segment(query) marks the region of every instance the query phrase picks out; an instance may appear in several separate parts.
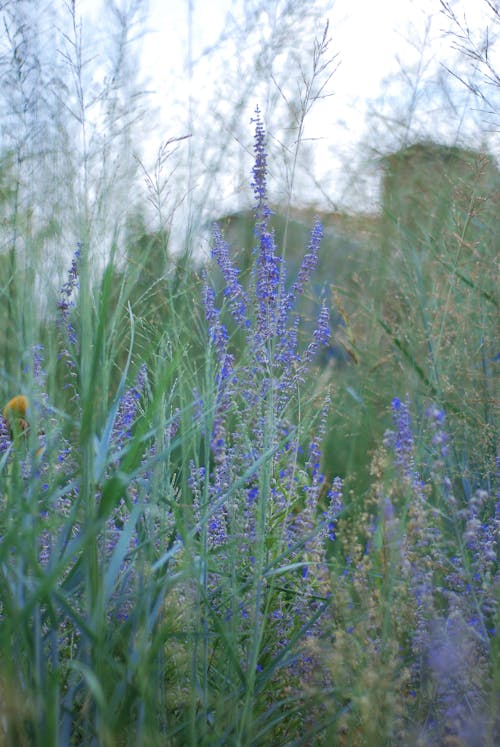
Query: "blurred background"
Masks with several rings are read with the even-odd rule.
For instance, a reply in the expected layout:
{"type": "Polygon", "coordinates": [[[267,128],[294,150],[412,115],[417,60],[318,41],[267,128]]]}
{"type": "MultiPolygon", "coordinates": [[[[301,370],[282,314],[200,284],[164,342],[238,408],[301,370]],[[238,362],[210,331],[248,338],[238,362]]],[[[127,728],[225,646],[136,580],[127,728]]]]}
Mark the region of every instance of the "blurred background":
{"type": "Polygon", "coordinates": [[[1,149],[6,168],[15,150],[22,165],[23,199],[34,227],[41,212],[54,228],[72,224],[64,210],[75,216],[75,179],[87,168],[87,198],[99,217],[99,231],[106,239],[100,249],[105,255],[120,216],[124,225],[133,209],[144,214],[148,228],[168,228],[172,250],[206,251],[204,230],[211,220],[249,207],[251,199],[247,167],[251,161],[252,128],[248,124],[258,104],[269,134],[271,194],[273,203],[333,211],[375,212],[380,209],[382,174],[379,158],[425,139],[500,155],[497,135],[498,86],[491,70],[498,69],[497,18],[491,0],[461,0],[444,4],[436,0],[383,0],[378,3],[323,0],[154,0],[90,0],[50,3],[39,0],[4,0],[0,6],[3,18],[2,47],[1,149]],[[157,192],[149,213],[143,207],[148,186],[157,192]],[[148,184],[145,172],[156,181],[148,184]]]}

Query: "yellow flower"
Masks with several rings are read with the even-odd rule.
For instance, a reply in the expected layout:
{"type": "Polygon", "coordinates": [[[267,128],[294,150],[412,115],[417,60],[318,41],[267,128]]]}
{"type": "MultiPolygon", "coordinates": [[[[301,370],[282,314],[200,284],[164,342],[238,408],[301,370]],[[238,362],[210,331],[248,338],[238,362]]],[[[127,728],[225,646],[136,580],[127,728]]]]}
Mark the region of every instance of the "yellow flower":
{"type": "Polygon", "coordinates": [[[24,395],[16,395],[7,403],[3,409],[3,415],[11,430],[14,434],[21,432],[25,433],[28,430],[29,426],[26,416],[29,405],[28,398],[24,395]]]}
{"type": "MultiPolygon", "coordinates": [[[[29,408],[29,399],[24,395],[15,395],[5,406],[2,411],[3,416],[9,427],[12,440],[18,435],[27,436],[29,428],[29,423],[26,416],[29,408]]],[[[35,452],[35,457],[38,458],[44,452],[45,446],[43,443],[35,452]]],[[[40,431],[39,436],[43,436],[44,432],[40,431]]]]}
{"type": "Polygon", "coordinates": [[[6,419],[8,419],[9,415],[13,414],[17,416],[25,416],[28,408],[28,398],[24,395],[16,395],[6,404],[3,410],[3,414],[6,419]]]}

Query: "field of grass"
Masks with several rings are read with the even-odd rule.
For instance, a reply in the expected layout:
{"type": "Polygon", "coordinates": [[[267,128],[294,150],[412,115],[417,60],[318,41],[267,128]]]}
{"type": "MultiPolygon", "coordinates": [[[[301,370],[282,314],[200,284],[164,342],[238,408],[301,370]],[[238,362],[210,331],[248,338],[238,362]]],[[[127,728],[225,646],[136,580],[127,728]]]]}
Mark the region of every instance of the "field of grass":
{"type": "Polygon", "coordinates": [[[118,270],[111,258],[97,286],[91,279],[86,242],[79,244],[51,314],[23,359],[19,376],[4,372],[0,460],[0,742],[8,746],[125,745],[495,745],[500,742],[499,577],[500,507],[495,378],[498,361],[498,298],[491,282],[496,253],[482,194],[469,199],[469,214],[453,202],[449,222],[436,237],[425,224],[391,233],[391,245],[374,251],[324,293],[313,322],[299,311],[321,258],[322,225],[314,221],[300,264],[292,274],[270,227],[265,131],[257,111],[252,182],[255,197],[254,248],[238,272],[238,252],[214,226],[212,263],[197,271],[187,263],[160,287],[137,292],[137,280],[151,265],[146,246],[139,269],[118,270]],[[343,347],[353,346],[348,364],[326,364],[323,351],[334,343],[340,314],[343,347]]]}
{"type": "MultiPolygon", "coordinates": [[[[401,149],[378,161],[383,174],[378,214],[327,213],[293,205],[302,155],[308,160],[305,120],[312,106],[327,94],[335,55],[328,62],[329,26],[314,41],[309,68],[300,54],[308,3],[284,3],[243,86],[245,57],[255,42],[252,22],[241,32],[237,79],[243,87],[218,143],[210,123],[225,119],[218,109],[200,137],[192,99],[188,119],[197,136],[181,133],[164,142],[150,173],[132,150],[145,118],[134,72],[132,21],[142,3],[108,4],[112,42],[93,68],[75,2],[63,7],[10,0],[0,4],[4,29],[0,38],[0,297],[0,747],[300,747],[494,747],[500,744],[500,535],[498,214],[500,173],[493,157],[473,149],[410,139],[412,108],[401,149]],[[201,230],[227,169],[235,168],[233,139],[251,187],[252,210],[224,217],[211,228],[210,257],[200,252],[201,230]],[[266,110],[252,113],[253,153],[246,149],[237,123],[254,90],[267,81],[266,110]],[[274,65],[292,37],[295,48],[282,70],[296,69],[298,92],[289,91],[274,65]],[[173,252],[176,209],[187,219],[181,251],[173,252]],[[263,122],[277,121],[284,101],[293,126],[267,132],[263,122]],[[187,162],[174,158],[185,146],[187,162]]],[[[480,101],[487,128],[499,82],[488,46],[473,48],[474,38],[447,2],[441,11],[456,25],[455,48],[484,73],[480,90],[459,66],[455,77],[480,101]]]]}

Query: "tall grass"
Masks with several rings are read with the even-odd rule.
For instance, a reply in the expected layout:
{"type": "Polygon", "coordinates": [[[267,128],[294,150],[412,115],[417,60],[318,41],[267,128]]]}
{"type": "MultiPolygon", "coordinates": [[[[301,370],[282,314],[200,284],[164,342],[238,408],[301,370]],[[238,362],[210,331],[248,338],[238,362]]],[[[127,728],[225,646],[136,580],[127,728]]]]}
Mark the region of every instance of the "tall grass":
{"type": "MultiPolygon", "coordinates": [[[[258,110],[255,121],[255,254],[246,276],[240,276],[232,251],[216,225],[213,232],[213,267],[198,281],[199,295],[188,320],[172,315],[165,337],[134,360],[136,319],[130,309],[116,304],[111,264],[97,289],[85,278],[85,244],[79,245],[61,292],[47,347],[34,346],[17,395],[4,409],[1,427],[1,584],[2,738],[6,745],[127,744],[392,744],[495,743],[498,738],[498,504],[497,463],[472,451],[466,461],[458,427],[435,400],[413,423],[410,400],[393,398],[393,423],[371,459],[372,487],[364,497],[351,495],[343,511],[342,480],[325,480],[321,452],[330,397],[311,385],[319,351],[329,340],[328,306],[324,302],[309,344],[299,347],[301,318],[293,311],[317,264],[323,228],[316,222],[297,277],[290,279],[269,225],[265,134],[258,110]],[[127,323],[130,352],[117,378],[113,373],[120,330],[127,323]],[[188,327],[194,328],[204,352],[191,356],[178,353],[188,327]]],[[[453,295],[448,291],[445,313],[450,311],[453,295]]]]}
{"type": "MultiPolygon", "coordinates": [[[[324,428],[324,403],[311,408],[303,383],[318,350],[328,337],[328,312],[324,306],[311,342],[303,352],[297,348],[298,318],[292,318],[293,307],[317,261],[322,228],[316,223],[301,270],[291,287],[268,227],[264,130],[257,114],[255,179],[257,255],[247,290],[242,286],[221,233],[214,231],[214,253],[225,283],[226,304],[219,310],[208,276],[202,283],[203,308],[192,312],[207,353],[195,369],[168,347],[148,351],[135,383],[130,386],[131,356],[113,390],[113,362],[117,354],[118,313],[112,311],[112,268],[108,266],[96,295],[86,274],[86,245],[80,244],[57,303],[58,317],[53,329],[61,372],[52,379],[67,388],[70,398],[48,390],[42,351],[37,346],[23,382],[22,413],[16,398],[5,407],[2,476],[2,658],[13,651],[3,670],[4,703],[18,702],[19,710],[6,706],[3,719],[6,743],[77,744],[153,743],[168,739],[181,744],[248,743],[288,726],[280,703],[297,699],[291,685],[311,669],[302,644],[316,629],[329,603],[325,543],[340,507],[340,485],[330,492],[321,474],[319,444],[310,428],[324,428]],[[229,315],[240,340],[238,356],[223,317],[229,315]],[[275,702],[270,701],[271,687],[279,694],[275,702]],[[67,403],[68,412],[56,408],[58,402],[67,403]],[[324,519],[317,513],[322,499],[324,519]]],[[[134,316],[130,313],[130,347],[134,349],[134,316]]],[[[182,344],[182,329],[168,334],[182,344]]]]}

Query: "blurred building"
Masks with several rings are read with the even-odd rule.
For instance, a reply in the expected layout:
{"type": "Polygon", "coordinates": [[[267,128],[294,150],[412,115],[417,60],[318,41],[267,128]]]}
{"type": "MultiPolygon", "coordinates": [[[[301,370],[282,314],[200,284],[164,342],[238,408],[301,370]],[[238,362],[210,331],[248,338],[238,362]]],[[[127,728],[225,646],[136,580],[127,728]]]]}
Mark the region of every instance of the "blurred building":
{"type": "Polygon", "coordinates": [[[441,145],[433,142],[420,142],[384,157],[380,160],[383,171],[381,203],[383,213],[382,220],[385,243],[392,244],[406,239],[418,244],[439,239],[443,234],[458,231],[464,238],[498,240],[496,236],[483,236],[496,223],[490,219],[498,212],[500,193],[500,172],[492,156],[483,153],[454,146],[441,145]]]}

